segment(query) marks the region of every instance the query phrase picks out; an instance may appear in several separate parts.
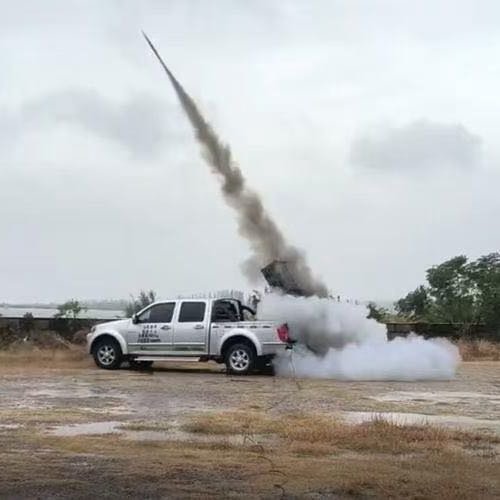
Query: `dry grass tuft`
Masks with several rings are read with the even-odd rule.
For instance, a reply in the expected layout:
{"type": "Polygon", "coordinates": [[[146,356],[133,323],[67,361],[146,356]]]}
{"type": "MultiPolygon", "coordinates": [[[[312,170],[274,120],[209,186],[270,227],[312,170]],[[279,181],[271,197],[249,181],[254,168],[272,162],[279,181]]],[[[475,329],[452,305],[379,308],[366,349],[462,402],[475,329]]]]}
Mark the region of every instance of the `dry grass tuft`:
{"type": "Polygon", "coordinates": [[[464,448],[475,448],[487,447],[500,442],[500,438],[439,427],[428,424],[416,425],[405,425],[380,418],[375,418],[371,421],[358,424],[350,424],[326,415],[287,415],[276,417],[250,412],[227,412],[200,415],[193,418],[182,427],[186,432],[221,435],[238,434],[258,435],[274,434],[283,439],[299,454],[319,455],[332,453],[333,449],[366,452],[392,453],[396,454],[423,451],[441,451],[458,446],[464,448]]]}
{"type": "Polygon", "coordinates": [[[464,361],[500,361],[500,342],[495,342],[484,340],[464,340],[462,339],[458,341],[458,345],[461,356],[464,361]]]}
{"type": "Polygon", "coordinates": [[[406,425],[379,418],[375,418],[374,420],[354,425],[332,420],[314,421],[305,426],[287,426],[286,431],[282,433],[285,437],[293,442],[307,443],[314,450],[315,446],[319,444],[320,449],[326,445],[336,448],[361,452],[373,452],[397,454],[424,451],[433,451],[438,452],[458,446],[465,448],[476,447],[480,444],[489,446],[495,438],[461,431],[442,428],[428,424],[414,425],[406,425]]]}
{"type": "Polygon", "coordinates": [[[193,417],[186,423],[182,426],[182,430],[193,433],[220,435],[243,434],[264,434],[277,433],[277,420],[267,417],[260,413],[254,412],[224,412],[222,413],[209,413],[193,417]]]}

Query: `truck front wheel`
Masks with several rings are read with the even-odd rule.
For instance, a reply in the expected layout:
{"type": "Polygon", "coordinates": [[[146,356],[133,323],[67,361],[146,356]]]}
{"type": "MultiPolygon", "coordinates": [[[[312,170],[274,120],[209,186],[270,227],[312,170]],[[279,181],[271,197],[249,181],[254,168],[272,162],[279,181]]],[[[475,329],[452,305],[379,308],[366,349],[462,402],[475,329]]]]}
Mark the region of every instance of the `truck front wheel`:
{"type": "Polygon", "coordinates": [[[230,346],[227,350],[225,356],[225,362],[228,373],[236,375],[247,375],[254,369],[256,358],[256,354],[253,347],[245,343],[237,343],[230,346]]]}
{"type": "Polygon", "coordinates": [[[97,366],[104,369],[118,369],[122,362],[122,352],[119,344],[115,339],[110,336],[106,336],[103,338],[98,340],[92,350],[94,360],[97,366]]]}

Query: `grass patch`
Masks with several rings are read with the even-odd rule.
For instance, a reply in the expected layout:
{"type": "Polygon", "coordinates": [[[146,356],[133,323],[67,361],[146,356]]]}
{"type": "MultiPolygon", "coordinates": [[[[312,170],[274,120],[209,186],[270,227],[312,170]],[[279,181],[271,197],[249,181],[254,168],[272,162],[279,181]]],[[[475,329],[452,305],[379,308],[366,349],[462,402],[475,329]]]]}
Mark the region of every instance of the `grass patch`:
{"type": "Polygon", "coordinates": [[[500,342],[495,342],[484,340],[466,340],[460,339],[458,342],[459,351],[461,356],[464,361],[500,361],[500,342]]]}
{"type": "Polygon", "coordinates": [[[252,435],[274,434],[283,439],[300,453],[318,455],[331,453],[333,449],[364,452],[393,453],[405,453],[423,451],[443,451],[457,446],[469,449],[487,447],[500,442],[499,437],[437,427],[430,424],[414,425],[405,425],[380,418],[358,424],[349,424],[326,415],[281,415],[276,417],[252,412],[225,412],[221,413],[204,414],[194,417],[181,428],[187,432],[217,435],[245,434],[252,435]]]}
{"type": "MultiPolygon", "coordinates": [[[[26,443],[39,446],[43,450],[52,449],[50,474],[71,480],[81,476],[81,470],[67,467],[73,457],[80,457],[85,453],[85,461],[90,461],[101,474],[109,479],[113,489],[95,491],[96,497],[126,486],[125,494],[138,494],[147,485],[154,484],[154,490],[147,492],[153,496],[206,498],[206,487],[210,483],[210,494],[217,498],[226,497],[232,492],[242,492],[255,498],[280,496],[291,497],[362,497],[369,496],[377,498],[493,498],[499,491],[498,462],[465,455],[458,450],[436,453],[430,450],[415,454],[398,455],[363,452],[333,452],[329,456],[312,453],[306,449],[301,455],[284,440],[270,449],[254,449],[229,445],[221,435],[221,443],[179,442],[134,442],[108,435],[104,436],[55,437],[49,436],[27,439],[26,443]]],[[[26,477],[28,468],[30,478],[37,477],[43,479],[47,476],[46,460],[38,460],[31,455],[6,458],[6,482],[12,485],[12,478],[19,480],[26,477]]],[[[109,481],[91,482],[85,488],[105,488],[109,481]]],[[[315,442],[314,446],[328,448],[328,443],[315,442]]],[[[295,445],[308,446],[308,441],[294,441],[295,445]]]]}
{"type": "Polygon", "coordinates": [[[105,421],[109,420],[109,416],[101,412],[95,412],[91,410],[87,410],[76,408],[42,408],[30,409],[13,409],[0,410],[0,423],[5,424],[12,424],[36,426],[57,425],[68,425],[80,423],[87,423],[90,421],[105,421]]]}
{"type": "Polygon", "coordinates": [[[208,413],[201,415],[192,417],[189,421],[182,425],[181,429],[187,432],[196,433],[218,435],[245,434],[270,434],[278,432],[278,422],[274,418],[267,417],[260,413],[249,411],[251,412],[234,412],[208,413]]]}
{"type": "Polygon", "coordinates": [[[55,348],[40,348],[28,343],[22,344],[17,344],[6,349],[0,350],[0,366],[5,368],[12,367],[19,367],[23,369],[54,368],[70,368],[87,367],[91,365],[91,360],[84,347],[71,344],[63,348],[59,347],[55,348]]]}
{"type": "Polygon", "coordinates": [[[428,451],[440,452],[458,446],[465,448],[476,448],[480,446],[489,446],[493,443],[500,442],[499,438],[457,430],[448,429],[427,424],[415,425],[405,425],[380,418],[376,418],[371,421],[353,425],[325,418],[320,418],[315,420],[285,427],[281,435],[291,442],[307,443],[309,445],[319,446],[320,450],[329,445],[334,448],[364,452],[391,453],[395,454],[428,451]]]}

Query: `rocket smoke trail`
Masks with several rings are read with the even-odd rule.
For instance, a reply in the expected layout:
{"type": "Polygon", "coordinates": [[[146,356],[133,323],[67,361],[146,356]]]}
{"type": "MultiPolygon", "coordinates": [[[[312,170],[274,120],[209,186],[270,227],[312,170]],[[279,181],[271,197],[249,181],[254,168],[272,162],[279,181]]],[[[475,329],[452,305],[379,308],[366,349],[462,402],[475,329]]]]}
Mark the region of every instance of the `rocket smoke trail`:
{"type": "Polygon", "coordinates": [[[287,354],[293,357],[293,364],[287,355],[277,357],[275,365],[278,374],[291,376],[332,378],[347,380],[403,380],[448,379],[453,378],[460,359],[457,347],[444,339],[428,340],[415,336],[388,341],[385,327],[372,319],[368,319],[366,307],[339,303],[326,299],[328,289],[322,282],[314,278],[302,252],[288,243],[276,224],[265,210],[259,195],[248,187],[241,171],[232,158],[230,148],[220,140],[210,125],[202,116],[196,105],[167,67],[151,42],[144,33],[146,40],[167,74],[195,132],[195,136],[202,147],[204,157],[211,169],[221,180],[222,193],[227,203],[236,211],[239,233],[249,241],[253,253],[243,269],[248,277],[253,280],[259,273],[261,267],[274,260],[286,260],[297,284],[308,297],[281,296],[276,294],[266,294],[259,306],[259,315],[288,323],[298,344],[309,348],[295,349],[287,354]],[[314,352],[323,353],[319,357],[314,352]]]}
{"type": "Polygon", "coordinates": [[[244,264],[243,271],[250,280],[255,280],[263,266],[274,260],[284,260],[288,262],[288,266],[301,289],[308,295],[327,296],[327,289],[324,283],[314,277],[303,253],[295,247],[289,244],[275,222],[266,211],[258,194],[247,186],[246,181],[240,169],[234,161],[229,147],[221,141],[211,126],[204,118],[193,100],[184,89],[168,68],[147,35],[143,32],[144,37],[170,79],[179,100],[194,130],[195,135],[203,150],[203,157],[208,163],[212,171],[218,175],[222,182],[221,188],[224,198],[228,204],[236,211],[239,233],[249,241],[253,254],[244,264]]]}

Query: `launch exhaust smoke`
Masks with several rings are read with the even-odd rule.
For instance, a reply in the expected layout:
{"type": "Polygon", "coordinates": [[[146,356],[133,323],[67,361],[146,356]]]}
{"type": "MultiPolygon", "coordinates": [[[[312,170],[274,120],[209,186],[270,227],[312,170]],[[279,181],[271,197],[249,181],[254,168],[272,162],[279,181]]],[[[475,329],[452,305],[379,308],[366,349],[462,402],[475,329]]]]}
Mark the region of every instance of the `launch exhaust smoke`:
{"type": "Polygon", "coordinates": [[[248,187],[245,179],[239,167],[233,160],[230,147],[221,141],[211,126],[202,115],[195,103],[166,65],[147,35],[143,32],[144,37],[165,71],[186,114],[193,128],[197,139],[203,149],[203,156],[214,173],[222,180],[221,189],[226,202],[236,211],[239,233],[250,242],[252,256],[244,263],[243,270],[246,276],[253,282],[260,274],[260,269],[273,260],[284,260],[305,296],[327,297],[327,287],[321,281],[314,277],[303,253],[298,249],[287,242],[283,234],[264,207],[261,199],[257,193],[248,187]]]}
{"type": "Polygon", "coordinates": [[[278,375],[349,380],[447,380],[453,378],[460,360],[458,348],[446,339],[425,339],[414,334],[404,338],[387,339],[386,326],[367,318],[367,308],[363,306],[312,297],[306,298],[265,294],[259,306],[259,314],[263,317],[271,317],[280,322],[287,322],[298,343],[293,350],[277,358],[273,363],[278,375]],[[302,346],[307,345],[325,354],[319,357],[311,351],[302,346]]]}

